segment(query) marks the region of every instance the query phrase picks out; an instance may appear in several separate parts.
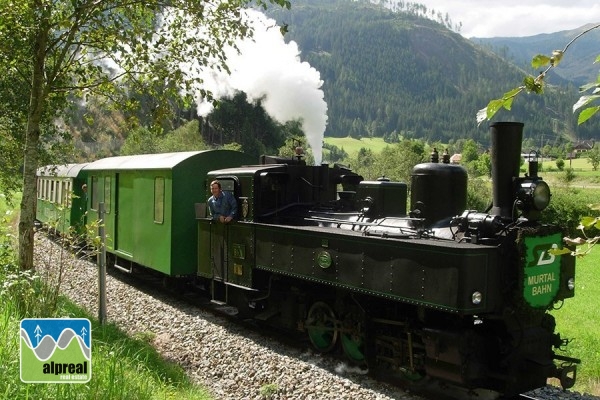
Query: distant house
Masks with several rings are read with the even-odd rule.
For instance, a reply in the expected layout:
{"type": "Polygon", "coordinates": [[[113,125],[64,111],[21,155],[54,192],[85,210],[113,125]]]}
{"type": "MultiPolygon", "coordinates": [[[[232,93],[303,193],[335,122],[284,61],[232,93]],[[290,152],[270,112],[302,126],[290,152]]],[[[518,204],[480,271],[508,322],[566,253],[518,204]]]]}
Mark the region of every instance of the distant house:
{"type": "Polygon", "coordinates": [[[585,152],[591,150],[594,146],[594,140],[592,139],[593,140],[581,141],[574,143],[573,147],[573,151],[574,153],[578,153],[585,152]]]}
{"type": "Polygon", "coordinates": [[[540,156],[537,152],[533,151],[529,153],[521,153],[521,157],[523,158],[525,162],[537,161],[541,161],[541,157],[540,156]]]}
{"type": "Polygon", "coordinates": [[[450,163],[453,164],[460,164],[462,159],[462,155],[458,153],[454,153],[450,158],[450,163]]]}

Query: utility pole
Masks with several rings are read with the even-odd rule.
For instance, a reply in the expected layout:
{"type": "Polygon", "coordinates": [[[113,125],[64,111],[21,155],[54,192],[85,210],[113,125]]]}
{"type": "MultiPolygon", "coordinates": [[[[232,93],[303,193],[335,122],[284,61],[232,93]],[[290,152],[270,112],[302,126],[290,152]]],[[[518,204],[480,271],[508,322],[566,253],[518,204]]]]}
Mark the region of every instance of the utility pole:
{"type": "Polygon", "coordinates": [[[104,219],[105,211],[105,203],[100,201],[98,209],[99,226],[98,230],[101,241],[101,247],[98,256],[98,265],[99,277],[98,275],[99,283],[98,285],[99,289],[99,296],[98,319],[102,326],[106,323],[107,310],[106,309],[106,245],[105,247],[106,240],[104,219]]]}

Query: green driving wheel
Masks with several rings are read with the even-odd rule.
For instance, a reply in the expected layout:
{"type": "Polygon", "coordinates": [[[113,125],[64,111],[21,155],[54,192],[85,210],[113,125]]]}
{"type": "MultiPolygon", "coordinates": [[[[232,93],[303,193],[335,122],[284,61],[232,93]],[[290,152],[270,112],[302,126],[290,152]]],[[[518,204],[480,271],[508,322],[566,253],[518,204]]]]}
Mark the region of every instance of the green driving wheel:
{"type": "Polygon", "coordinates": [[[355,311],[347,313],[343,319],[340,337],[343,350],[347,358],[352,362],[360,365],[366,362],[364,351],[365,336],[364,331],[364,315],[355,311]]]}
{"type": "Polygon", "coordinates": [[[336,344],[338,336],[338,332],[335,314],[331,307],[327,304],[323,302],[315,302],[311,307],[308,313],[308,317],[306,321],[306,326],[309,338],[314,348],[320,352],[327,352],[333,349],[336,344]]]}
{"type": "Polygon", "coordinates": [[[341,336],[341,342],[343,350],[347,358],[351,361],[357,364],[363,364],[365,361],[365,357],[363,349],[363,337],[351,334],[343,333],[341,336]]]}

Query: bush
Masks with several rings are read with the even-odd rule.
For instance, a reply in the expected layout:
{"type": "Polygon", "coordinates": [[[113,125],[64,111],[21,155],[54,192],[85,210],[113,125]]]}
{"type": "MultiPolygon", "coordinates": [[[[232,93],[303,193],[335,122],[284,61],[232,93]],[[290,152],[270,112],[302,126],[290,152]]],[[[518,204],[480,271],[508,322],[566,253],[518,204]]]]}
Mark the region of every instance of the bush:
{"type": "Polygon", "coordinates": [[[470,179],[468,183],[467,194],[467,209],[473,210],[477,210],[482,212],[488,208],[492,201],[492,191],[491,186],[488,180],[477,178],[473,179],[470,179]]]}
{"type": "Polygon", "coordinates": [[[576,177],[576,175],[573,169],[571,168],[566,168],[563,173],[563,174],[560,178],[564,183],[568,184],[572,182],[576,177]]]}
{"type": "MultiPolygon", "coordinates": [[[[16,251],[17,241],[11,222],[7,217],[3,217],[0,221],[0,299],[10,299],[13,312],[16,318],[44,318],[55,317],[59,306],[59,290],[61,275],[54,277],[55,285],[45,283],[43,278],[34,270],[22,270],[18,264],[16,251]]],[[[63,260],[49,259],[48,262],[61,263],[63,260]]]]}
{"type": "Polygon", "coordinates": [[[571,237],[579,236],[580,232],[576,229],[582,218],[591,214],[588,204],[597,203],[597,194],[592,191],[573,188],[559,187],[555,187],[552,192],[552,196],[550,204],[546,210],[542,213],[542,222],[555,224],[563,226],[567,229],[567,235],[571,237]]]}

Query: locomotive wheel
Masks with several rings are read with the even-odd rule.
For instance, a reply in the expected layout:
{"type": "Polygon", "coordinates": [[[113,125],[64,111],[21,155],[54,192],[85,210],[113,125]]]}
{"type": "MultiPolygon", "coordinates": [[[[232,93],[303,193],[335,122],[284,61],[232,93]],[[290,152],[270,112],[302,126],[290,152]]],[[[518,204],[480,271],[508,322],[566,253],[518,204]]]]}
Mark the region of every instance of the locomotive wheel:
{"type": "Polygon", "coordinates": [[[341,334],[341,341],[344,352],[347,358],[351,361],[358,364],[365,364],[365,356],[363,350],[363,336],[354,336],[350,334],[341,334]]]}
{"type": "Polygon", "coordinates": [[[357,364],[361,365],[366,362],[364,351],[364,332],[362,328],[363,325],[361,321],[353,319],[353,314],[349,314],[344,322],[344,329],[340,336],[342,346],[344,353],[349,360],[357,364]]]}
{"type": "Polygon", "coordinates": [[[329,305],[323,302],[315,302],[311,307],[308,313],[308,317],[306,322],[306,326],[309,338],[314,348],[320,352],[327,352],[333,349],[336,344],[338,336],[338,331],[335,313],[329,305]]]}

